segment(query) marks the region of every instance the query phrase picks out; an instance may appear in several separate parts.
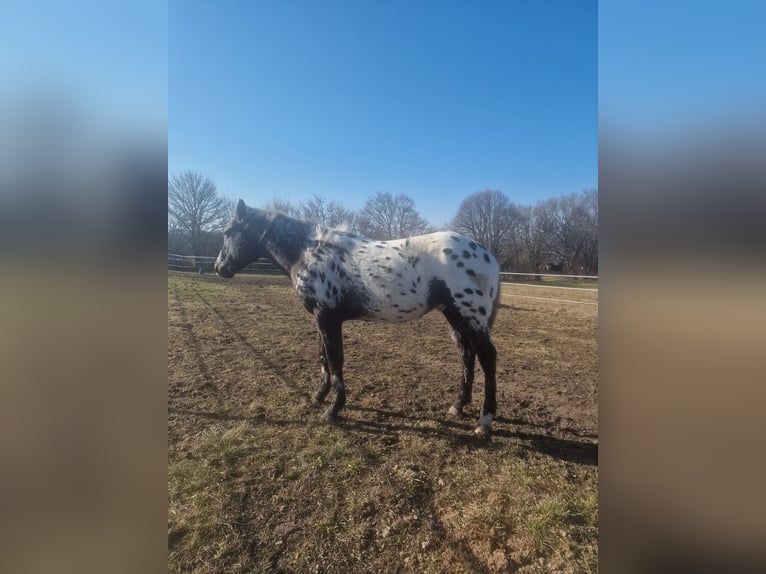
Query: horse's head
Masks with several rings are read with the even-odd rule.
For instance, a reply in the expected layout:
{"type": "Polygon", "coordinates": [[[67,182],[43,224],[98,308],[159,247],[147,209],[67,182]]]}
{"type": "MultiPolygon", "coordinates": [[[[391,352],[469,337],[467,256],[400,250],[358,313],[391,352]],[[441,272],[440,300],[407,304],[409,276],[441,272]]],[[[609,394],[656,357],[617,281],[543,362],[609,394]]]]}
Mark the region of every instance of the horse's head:
{"type": "Polygon", "coordinates": [[[241,198],[236,207],[233,219],[229,227],[225,230],[223,245],[214,265],[216,272],[221,276],[229,278],[246,265],[261,257],[260,238],[263,231],[263,218],[258,216],[257,210],[250,210],[241,198]]]}

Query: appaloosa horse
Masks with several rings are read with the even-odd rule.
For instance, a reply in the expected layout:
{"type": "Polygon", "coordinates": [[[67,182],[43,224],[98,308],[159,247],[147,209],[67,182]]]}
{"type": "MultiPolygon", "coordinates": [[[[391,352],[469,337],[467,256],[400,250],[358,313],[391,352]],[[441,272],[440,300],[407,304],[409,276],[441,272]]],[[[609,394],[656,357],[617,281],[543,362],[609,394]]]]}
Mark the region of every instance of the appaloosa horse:
{"type": "Polygon", "coordinates": [[[457,400],[448,412],[457,416],[471,400],[475,361],[477,355],[485,375],[485,394],[482,414],[475,433],[488,436],[496,410],[496,350],[490,338],[490,331],[499,303],[499,266],[492,254],[471,239],[453,232],[440,232],[391,241],[374,241],[352,233],[331,230],[275,212],[249,208],[239,199],[231,226],[224,232],[224,243],[215,263],[215,271],[228,279],[244,266],[263,256],[269,258],[287,274],[306,309],[315,315],[320,337],[321,382],[313,398],[318,403],[322,402],[333,384],[335,393],[333,404],[324,412],[327,419],[334,420],[345,403],[343,364],[342,322],[350,320],[401,322],[417,319],[434,308],[440,310],[446,318],[462,355],[463,375],[457,400]]]}

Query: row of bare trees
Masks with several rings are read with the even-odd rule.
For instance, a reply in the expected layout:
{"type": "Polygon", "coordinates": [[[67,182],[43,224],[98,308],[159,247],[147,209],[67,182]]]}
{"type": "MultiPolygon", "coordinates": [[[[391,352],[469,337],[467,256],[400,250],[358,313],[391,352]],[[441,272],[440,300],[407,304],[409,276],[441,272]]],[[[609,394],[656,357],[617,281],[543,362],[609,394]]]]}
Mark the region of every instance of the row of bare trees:
{"type": "Polygon", "coordinates": [[[335,201],[329,201],[317,194],[307,201],[294,204],[277,198],[263,207],[273,209],[332,228],[340,228],[359,233],[373,239],[388,240],[423,234],[434,230],[417,210],[413,199],[403,194],[393,195],[387,192],[378,192],[367,200],[363,208],[358,211],[347,209],[335,201]]]}
{"type": "MultiPolygon", "coordinates": [[[[501,190],[486,190],[472,194],[463,201],[447,228],[463,233],[477,240],[498,257],[504,270],[540,273],[551,270],[591,274],[598,272],[598,193],[595,188],[580,192],[548,199],[531,206],[514,204],[501,190]]],[[[436,230],[418,213],[413,199],[406,195],[378,192],[367,200],[362,209],[356,211],[317,195],[305,202],[294,203],[275,198],[263,207],[315,222],[326,227],[341,228],[360,233],[373,239],[387,240],[422,234],[436,230]]],[[[193,255],[215,255],[220,247],[221,233],[229,221],[235,200],[220,196],[211,180],[193,171],[186,171],[172,177],[168,183],[168,247],[170,252],[193,255]]]]}
{"type": "Polygon", "coordinates": [[[450,223],[451,228],[474,238],[497,255],[504,270],[524,272],[564,271],[572,273],[596,274],[598,270],[598,189],[588,189],[580,192],[544,200],[533,206],[516,205],[502,192],[495,190],[481,191],[466,198],[461,204],[456,215],[450,223]]]}

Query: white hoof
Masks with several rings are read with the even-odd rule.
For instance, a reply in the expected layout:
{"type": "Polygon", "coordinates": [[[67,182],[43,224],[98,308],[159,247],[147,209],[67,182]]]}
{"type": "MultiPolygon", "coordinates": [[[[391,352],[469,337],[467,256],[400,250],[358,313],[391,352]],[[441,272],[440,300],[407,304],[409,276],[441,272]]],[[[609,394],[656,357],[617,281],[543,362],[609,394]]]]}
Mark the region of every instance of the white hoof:
{"type": "Polygon", "coordinates": [[[462,415],[461,411],[457,409],[453,404],[449,409],[448,411],[448,415],[453,416],[460,416],[462,415]]]}
{"type": "Polygon", "coordinates": [[[480,436],[489,436],[491,432],[491,428],[493,417],[492,413],[488,413],[480,418],[474,431],[474,433],[480,436]]]}

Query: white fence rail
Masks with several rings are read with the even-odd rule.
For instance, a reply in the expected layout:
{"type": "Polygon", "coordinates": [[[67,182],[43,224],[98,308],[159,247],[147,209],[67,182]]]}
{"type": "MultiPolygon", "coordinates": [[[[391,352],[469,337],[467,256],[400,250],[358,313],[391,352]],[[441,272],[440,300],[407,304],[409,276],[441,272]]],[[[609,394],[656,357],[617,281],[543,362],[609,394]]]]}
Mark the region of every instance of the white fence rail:
{"type": "Polygon", "coordinates": [[[554,274],[519,273],[510,272],[500,272],[501,282],[505,284],[548,289],[552,289],[582,291],[588,291],[597,293],[598,289],[597,285],[590,287],[576,287],[551,284],[543,284],[543,277],[597,281],[599,276],[577,275],[554,274]],[[514,276],[528,279],[522,280],[513,281],[514,276]]]}
{"type": "MultiPolygon", "coordinates": [[[[213,267],[216,257],[208,256],[191,256],[168,253],[167,265],[169,270],[182,271],[186,271],[198,273],[216,273],[213,267]]],[[[256,273],[273,274],[280,273],[280,270],[272,263],[266,260],[259,260],[249,264],[239,271],[241,273],[256,273]]]]}
{"type": "Polygon", "coordinates": [[[569,278],[586,279],[592,279],[597,280],[599,276],[581,275],[553,274],[539,273],[531,273],[509,272],[501,272],[500,275],[503,276],[518,276],[534,278],[543,277],[569,278]]]}

